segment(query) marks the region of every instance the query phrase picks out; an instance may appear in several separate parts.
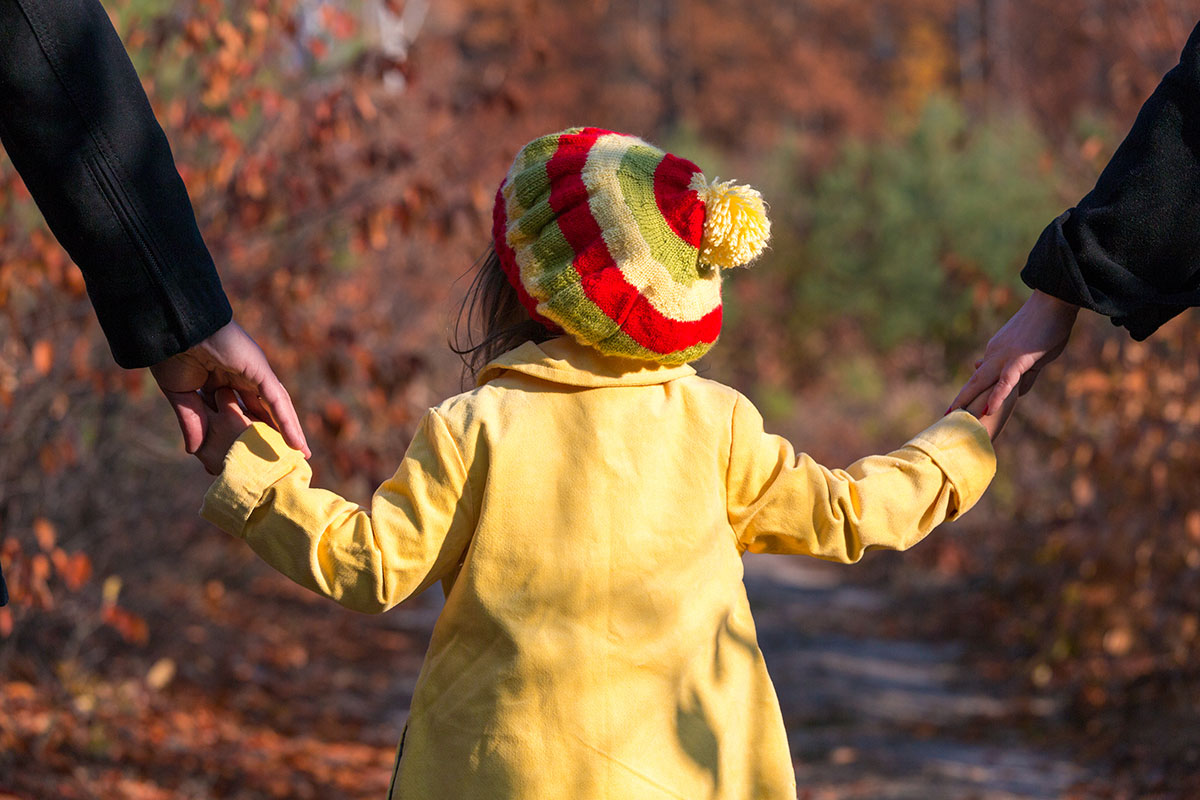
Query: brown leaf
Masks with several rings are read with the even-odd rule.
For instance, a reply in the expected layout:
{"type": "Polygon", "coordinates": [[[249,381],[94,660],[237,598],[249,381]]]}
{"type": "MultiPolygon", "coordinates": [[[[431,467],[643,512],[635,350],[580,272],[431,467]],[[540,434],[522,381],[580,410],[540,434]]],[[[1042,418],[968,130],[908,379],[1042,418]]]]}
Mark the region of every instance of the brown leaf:
{"type": "Polygon", "coordinates": [[[43,517],[37,517],[33,523],[33,528],[34,534],[39,546],[43,552],[49,553],[54,549],[56,541],[56,530],[53,524],[48,520],[43,517]]]}
{"type": "Polygon", "coordinates": [[[36,553],[30,561],[31,573],[32,579],[35,585],[42,585],[48,580],[51,570],[50,562],[46,555],[42,553],[36,553]]]}
{"type": "Polygon", "coordinates": [[[1103,642],[1104,650],[1111,655],[1116,656],[1122,656],[1128,654],[1132,648],[1133,644],[1133,636],[1131,631],[1125,627],[1118,627],[1110,630],[1104,635],[1103,642]]]}
{"type": "Polygon", "coordinates": [[[368,121],[372,121],[378,116],[378,112],[377,108],[366,91],[360,89],[354,92],[353,98],[355,106],[362,118],[368,121]]]}
{"type": "Polygon", "coordinates": [[[33,365],[35,370],[39,375],[44,376],[48,375],[52,369],[54,357],[54,349],[52,343],[44,338],[34,343],[31,355],[33,365]]]}
{"type": "Polygon", "coordinates": [[[1185,524],[1188,535],[1193,542],[1200,543],[1200,510],[1190,510],[1185,517],[1185,524]]]}
{"type": "Polygon", "coordinates": [[[146,680],[148,686],[153,689],[160,690],[166,687],[173,679],[176,673],[176,664],[171,658],[161,658],[153,664],[147,673],[146,680]]]}
{"type": "Polygon", "coordinates": [[[89,580],[92,574],[92,567],[89,556],[81,552],[77,552],[70,555],[63,569],[60,569],[60,575],[68,589],[74,592],[82,588],[89,580]]]}
{"type": "Polygon", "coordinates": [[[265,32],[270,26],[270,21],[268,15],[260,10],[254,10],[248,13],[248,23],[252,31],[260,34],[265,32]]]}
{"type": "Polygon", "coordinates": [[[321,20],[326,29],[337,39],[347,39],[354,35],[357,29],[357,21],[354,16],[331,5],[327,4],[321,7],[321,20]]]}
{"type": "Polygon", "coordinates": [[[50,553],[50,560],[54,568],[55,572],[61,576],[68,565],[69,560],[65,551],[57,547],[50,553]]]}
{"type": "Polygon", "coordinates": [[[144,619],[126,609],[113,605],[105,607],[102,616],[103,623],[110,625],[117,631],[125,641],[138,644],[144,644],[148,639],[148,627],[144,619]]]}

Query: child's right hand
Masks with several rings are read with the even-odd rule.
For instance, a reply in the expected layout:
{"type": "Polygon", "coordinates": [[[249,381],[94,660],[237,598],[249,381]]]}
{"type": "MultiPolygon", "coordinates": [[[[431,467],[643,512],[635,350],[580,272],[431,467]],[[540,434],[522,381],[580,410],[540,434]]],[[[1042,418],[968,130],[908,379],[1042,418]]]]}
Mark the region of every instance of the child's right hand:
{"type": "Polygon", "coordinates": [[[222,388],[217,390],[215,397],[216,407],[214,411],[205,406],[203,411],[207,414],[206,435],[201,445],[195,453],[209,473],[215,475],[222,471],[225,457],[236,440],[251,425],[251,420],[241,408],[237,394],[229,388],[222,388]]]}
{"type": "Polygon", "coordinates": [[[992,393],[990,386],[989,389],[980,393],[965,409],[978,418],[988,432],[990,437],[994,441],[997,437],[1014,410],[1018,397],[1018,392],[1010,392],[1004,400],[1000,408],[996,409],[987,408],[988,401],[992,393]]]}

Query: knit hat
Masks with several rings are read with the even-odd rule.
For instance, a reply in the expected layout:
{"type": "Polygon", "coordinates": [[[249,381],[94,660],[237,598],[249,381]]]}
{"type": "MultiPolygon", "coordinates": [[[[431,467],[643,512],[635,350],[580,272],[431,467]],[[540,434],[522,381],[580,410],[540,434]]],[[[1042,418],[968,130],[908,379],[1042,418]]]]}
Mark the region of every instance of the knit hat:
{"type": "Polygon", "coordinates": [[[770,233],[762,197],[753,189],[728,182],[707,182],[697,165],[663,151],[634,136],[593,128],[573,128],[533,140],[521,149],[497,194],[493,217],[493,241],[503,269],[531,316],[554,331],[560,329],[605,354],[677,365],[702,357],[717,339],[721,325],[720,269],[747,265],[763,251],[770,233]]]}

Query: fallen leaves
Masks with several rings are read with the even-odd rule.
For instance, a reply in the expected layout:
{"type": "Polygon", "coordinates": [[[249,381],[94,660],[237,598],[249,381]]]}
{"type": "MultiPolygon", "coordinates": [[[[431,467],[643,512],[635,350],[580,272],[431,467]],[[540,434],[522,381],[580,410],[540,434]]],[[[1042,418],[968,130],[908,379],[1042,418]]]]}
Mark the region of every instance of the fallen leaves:
{"type": "Polygon", "coordinates": [[[174,678],[176,674],[176,664],[172,659],[164,657],[155,662],[146,674],[146,683],[152,689],[157,690],[161,690],[168,686],[174,678]]]}
{"type": "Polygon", "coordinates": [[[101,614],[101,620],[118,632],[125,641],[134,644],[143,645],[149,640],[149,629],[144,619],[131,611],[114,605],[103,607],[101,614]]]}
{"type": "MultiPolygon", "coordinates": [[[[381,618],[354,617],[332,604],[315,604],[304,614],[297,614],[291,588],[281,577],[265,573],[253,586],[225,587],[220,592],[231,604],[211,609],[204,585],[180,586],[163,577],[149,589],[169,604],[178,604],[192,623],[185,630],[160,630],[155,639],[158,654],[139,672],[129,674],[129,656],[117,649],[92,668],[79,661],[63,662],[52,679],[0,682],[0,774],[13,775],[12,789],[30,796],[76,797],[233,798],[240,800],[291,800],[322,797],[375,798],[385,795],[406,701],[396,688],[415,677],[425,643],[418,637],[399,634],[381,618]],[[5,772],[6,760],[16,757],[38,768],[5,772]]],[[[109,596],[124,600],[129,591],[109,580],[109,596]]]]}
{"type": "MultiPolygon", "coordinates": [[[[494,186],[518,145],[567,117],[611,118],[667,135],[656,89],[685,93],[680,125],[700,124],[699,137],[751,156],[797,124],[803,131],[806,164],[781,178],[804,182],[850,131],[870,133],[884,124],[889,80],[858,86],[853,75],[879,75],[881,18],[936,20],[921,3],[814,4],[811,33],[767,24],[778,11],[765,3],[731,23],[720,4],[694,3],[688,35],[757,42],[735,59],[702,60],[707,48],[689,47],[679,70],[664,60],[645,21],[618,19],[620,4],[542,4],[532,25],[518,3],[451,3],[442,8],[441,31],[425,31],[407,63],[348,43],[363,33],[354,17],[326,2],[306,21],[295,2],[114,3],[110,4],[154,68],[146,80],[238,316],[266,348],[304,414],[323,482],[361,497],[390,475],[422,410],[455,385],[422,355],[443,343],[448,287],[486,242],[494,186]],[[621,24],[634,25],[640,56],[632,62],[622,48],[621,24]],[[789,77],[761,103],[772,65],[789,77]],[[403,95],[388,89],[382,76],[397,69],[405,75],[403,95]],[[601,46],[557,47],[564,30],[601,46]],[[793,81],[807,64],[822,80],[793,81]]],[[[85,298],[83,277],[41,225],[23,184],[7,162],[0,171],[0,468],[1,558],[14,603],[1,611],[0,768],[15,754],[37,768],[18,771],[22,795],[42,797],[375,797],[383,794],[409,682],[420,660],[421,643],[405,632],[325,612],[314,598],[264,577],[236,547],[200,563],[181,555],[187,535],[220,537],[188,525],[204,485],[161,452],[179,453],[168,411],[157,397],[137,398],[146,378],[114,367],[85,298]],[[96,675],[75,684],[45,670],[69,645],[96,675]],[[150,589],[138,580],[157,569],[172,573],[150,589]]],[[[1013,503],[990,522],[994,536],[930,546],[939,578],[969,577],[972,637],[1000,651],[1030,654],[1010,662],[1040,690],[1079,692],[1081,726],[1138,711],[1130,686],[1152,686],[1147,705],[1168,696],[1173,681],[1193,689],[1200,596],[1200,506],[1195,487],[1200,410],[1195,325],[1183,325],[1136,346],[1121,335],[1078,334],[1056,376],[1048,371],[999,444],[1013,503]]],[[[1143,42],[1121,67],[1098,71],[1142,87],[1162,51],[1143,42]]],[[[1033,44],[1023,64],[1066,115],[1080,82],[1071,79],[1052,93],[1033,44]]],[[[758,335],[760,360],[789,361],[785,349],[758,335]]],[[[788,395],[807,378],[780,370],[768,378],[788,395]]],[[[1141,14],[1136,2],[1102,22],[1110,32],[1141,14]]],[[[1004,303],[1009,289],[980,283],[980,304],[1004,303]]],[[[1073,145],[1089,163],[1104,150],[1092,134],[1073,145]]],[[[1056,39],[1053,64],[1092,62],[1064,57],[1056,39]]],[[[908,381],[913,370],[896,369],[888,381],[908,381]]],[[[1041,153],[1047,171],[1062,155],[1041,153]]]]}

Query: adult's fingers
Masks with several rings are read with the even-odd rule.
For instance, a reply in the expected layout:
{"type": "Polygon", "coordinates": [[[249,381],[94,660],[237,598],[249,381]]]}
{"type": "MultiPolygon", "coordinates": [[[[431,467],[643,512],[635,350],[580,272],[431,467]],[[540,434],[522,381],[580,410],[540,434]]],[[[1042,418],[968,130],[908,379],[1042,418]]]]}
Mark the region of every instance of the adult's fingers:
{"type": "Polygon", "coordinates": [[[996,360],[985,359],[971,376],[961,389],[950,405],[951,410],[958,408],[966,408],[983,392],[993,385],[999,377],[999,366],[996,360]]]}
{"type": "Polygon", "coordinates": [[[992,440],[996,440],[1004,428],[1012,413],[1018,398],[1018,393],[1010,391],[1000,405],[994,406],[989,405],[988,413],[985,418],[990,431],[992,440]]]}
{"type": "Polygon", "coordinates": [[[258,390],[256,386],[249,389],[238,388],[238,394],[242,403],[253,419],[266,423],[278,429],[279,425],[262,399],[258,394],[258,390]]]}
{"type": "Polygon", "coordinates": [[[311,457],[311,451],[308,446],[290,395],[272,372],[268,371],[267,375],[259,384],[258,393],[269,409],[286,441],[291,447],[304,453],[306,458],[311,457]]]}
{"type": "Polygon", "coordinates": [[[311,453],[290,397],[272,370],[262,349],[236,322],[231,322],[197,346],[202,350],[210,375],[221,375],[223,383],[233,385],[252,414],[280,430],[288,444],[309,457],[311,453]]]}
{"type": "Polygon", "coordinates": [[[195,454],[201,446],[207,431],[207,409],[201,396],[197,391],[184,392],[164,391],[164,395],[174,411],[184,439],[185,449],[189,454],[195,454]]]}
{"type": "Polygon", "coordinates": [[[984,409],[988,392],[986,390],[980,393],[962,408],[977,418],[983,419],[984,415],[984,409]]]}
{"type": "Polygon", "coordinates": [[[1010,361],[1004,367],[990,395],[986,406],[986,410],[997,410],[1002,408],[1005,401],[1018,385],[1025,371],[1019,361],[1010,361]]]}

